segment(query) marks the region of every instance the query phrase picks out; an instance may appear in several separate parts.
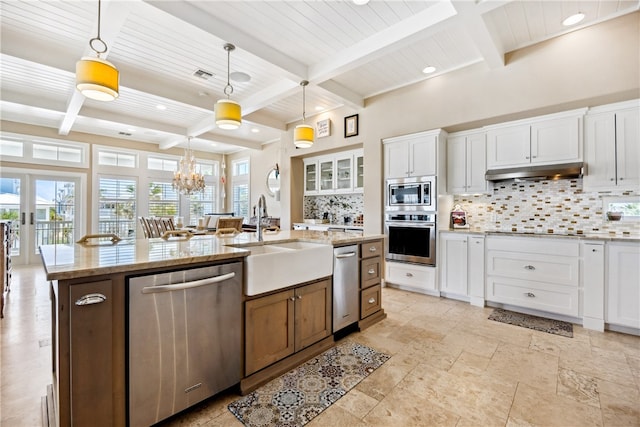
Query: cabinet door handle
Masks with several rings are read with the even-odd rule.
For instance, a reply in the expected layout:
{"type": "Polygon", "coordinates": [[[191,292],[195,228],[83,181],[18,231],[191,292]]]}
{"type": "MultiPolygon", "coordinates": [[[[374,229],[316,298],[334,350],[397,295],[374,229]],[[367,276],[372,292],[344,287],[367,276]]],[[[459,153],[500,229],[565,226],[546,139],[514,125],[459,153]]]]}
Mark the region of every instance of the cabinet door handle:
{"type": "Polygon", "coordinates": [[[297,298],[298,299],[302,299],[302,295],[298,295],[297,298]]]}
{"type": "Polygon", "coordinates": [[[406,273],[406,277],[413,277],[413,274],[411,273],[406,273]]]}
{"type": "Polygon", "coordinates": [[[525,296],[532,298],[535,298],[536,297],[534,293],[528,292],[527,293],[526,291],[525,296]]]}
{"type": "Polygon", "coordinates": [[[620,182],[621,181],[625,179],[622,177],[619,178],[620,182]]]}
{"type": "Polygon", "coordinates": [[[108,298],[104,295],[99,293],[93,293],[82,296],[78,299],[75,303],[76,306],[80,306],[96,304],[104,302],[108,298]]]}
{"type": "Polygon", "coordinates": [[[525,159],[527,159],[527,160],[531,158],[528,156],[526,156],[525,159]]]}
{"type": "Polygon", "coordinates": [[[374,299],[373,297],[369,299],[368,302],[370,304],[374,304],[376,302],[375,297],[374,299]]]}
{"type": "Polygon", "coordinates": [[[523,267],[526,269],[529,270],[533,271],[531,270],[535,270],[535,267],[531,265],[527,265],[523,267]]]}
{"type": "Polygon", "coordinates": [[[597,250],[596,249],[592,249],[592,252],[597,252],[597,250]]]}
{"type": "Polygon", "coordinates": [[[615,178],[610,178],[610,181],[615,181],[615,178]]]}
{"type": "Polygon", "coordinates": [[[373,269],[369,269],[368,272],[368,274],[375,274],[375,270],[373,269]]]}
{"type": "Polygon", "coordinates": [[[295,301],[295,297],[293,296],[289,298],[291,301],[295,301]]]}
{"type": "Polygon", "coordinates": [[[537,158],[537,156],[532,156],[533,159],[537,158]]]}

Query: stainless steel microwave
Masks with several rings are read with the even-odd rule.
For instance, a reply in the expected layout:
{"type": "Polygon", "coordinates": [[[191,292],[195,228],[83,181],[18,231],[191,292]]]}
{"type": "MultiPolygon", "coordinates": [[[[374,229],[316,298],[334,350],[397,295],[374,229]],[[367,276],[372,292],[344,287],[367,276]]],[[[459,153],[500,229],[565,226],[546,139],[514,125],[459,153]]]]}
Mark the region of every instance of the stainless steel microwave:
{"type": "Polygon", "coordinates": [[[436,176],[422,176],[418,177],[388,179],[386,182],[386,210],[409,210],[436,211],[437,207],[436,176]]]}

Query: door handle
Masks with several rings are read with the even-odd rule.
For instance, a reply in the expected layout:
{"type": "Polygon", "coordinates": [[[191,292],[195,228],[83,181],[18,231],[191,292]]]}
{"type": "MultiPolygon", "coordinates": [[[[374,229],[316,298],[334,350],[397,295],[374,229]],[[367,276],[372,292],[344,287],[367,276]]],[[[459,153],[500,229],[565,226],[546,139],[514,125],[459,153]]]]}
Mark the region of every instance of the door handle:
{"type": "Polygon", "coordinates": [[[25,225],[26,216],[25,212],[22,212],[21,215],[21,225],[25,225]]]}
{"type": "Polygon", "coordinates": [[[229,273],[214,277],[182,283],[171,285],[165,285],[144,287],[142,290],[143,294],[153,293],[168,292],[170,291],[188,289],[208,285],[221,282],[235,277],[235,272],[229,273]]]}
{"type": "Polygon", "coordinates": [[[352,257],[356,255],[356,253],[354,252],[350,252],[348,253],[347,253],[336,255],[336,258],[339,259],[352,257]]]}
{"type": "Polygon", "coordinates": [[[32,211],[30,214],[30,225],[33,225],[34,223],[34,214],[32,211]]]}
{"type": "Polygon", "coordinates": [[[99,293],[93,293],[82,296],[78,299],[75,303],[76,306],[80,306],[96,304],[104,302],[108,298],[104,295],[99,293]]]}

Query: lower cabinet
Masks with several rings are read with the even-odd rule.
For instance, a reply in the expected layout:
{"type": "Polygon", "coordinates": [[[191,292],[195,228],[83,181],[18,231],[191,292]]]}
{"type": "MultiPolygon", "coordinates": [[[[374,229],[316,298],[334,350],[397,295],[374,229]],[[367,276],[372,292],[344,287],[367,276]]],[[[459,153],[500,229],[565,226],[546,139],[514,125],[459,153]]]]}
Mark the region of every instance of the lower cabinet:
{"type": "Polygon", "coordinates": [[[440,291],[447,296],[461,297],[465,300],[469,300],[472,305],[484,306],[485,271],[484,266],[484,235],[475,235],[462,232],[440,233],[441,276],[440,281],[440,291]]]}
{"type": "Polygon", "coordinates": [[[586,241],[581,243],[582,269],[581,274],[582,278],[583,298],[583,327],[590,329],[604,331],[604,306],[605,284],[605,241],[586,241]]]}
{"type": "Polygon", "coordinates": [[[427,294],[434,295],[439,295],[437,290],[436,271],[436,267],[388,261],[386,263],[386,271],[385,280],[387,284],[396,286],[400,288],[427,294]]]}
{"type": "Polygon", "coordinates": [[[246,301],[245,306],[245,376],[250,375],[311,345],[330,335],[332,318],[331,280],[326,279],[285,291],[246,301]]]}
{"type": "Polygon", "coordinates": [[[640,325],[640,248],[639,244],[613,242],[608,244],[608,261],[607,288],[606,295],[607,299],[605,317],[606,322],[610,324],[624,326],[639,329],[640,325]]]}
{"type": "Polygon", "coordinates": [[[523,238],[506,238],[489,236],[486,241],[487,246],[486,297],[489,301],[576,317],[580,315],[579,292],[579,245],[577,240],[527,237],[523,238]]]}

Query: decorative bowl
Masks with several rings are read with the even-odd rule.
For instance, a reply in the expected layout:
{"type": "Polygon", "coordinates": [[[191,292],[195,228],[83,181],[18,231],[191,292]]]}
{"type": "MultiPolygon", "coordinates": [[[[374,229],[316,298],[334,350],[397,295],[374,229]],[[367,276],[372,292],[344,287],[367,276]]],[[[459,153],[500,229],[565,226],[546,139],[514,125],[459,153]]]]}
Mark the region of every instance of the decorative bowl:
{"type": "Polygon", "coordinates": [[[622,219],[623,213],[621,212],[616,212],[610,211],[606,213],[607,219],[610,221],[618,221],[622,219]]]}

